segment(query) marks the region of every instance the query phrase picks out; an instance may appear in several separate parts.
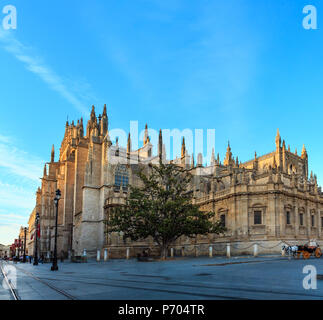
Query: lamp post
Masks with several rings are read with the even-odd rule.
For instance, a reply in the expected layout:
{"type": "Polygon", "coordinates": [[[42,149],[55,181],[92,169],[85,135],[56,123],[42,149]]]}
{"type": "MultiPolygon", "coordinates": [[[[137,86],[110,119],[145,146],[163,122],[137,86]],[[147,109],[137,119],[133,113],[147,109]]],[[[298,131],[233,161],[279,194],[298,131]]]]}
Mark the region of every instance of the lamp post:
{"type": "Polygon", "coordinates": [[[18,238],[18,259],[20,259],[20,250],[21,242],[20,244],[21,240],[20,242],[20,235],[18,238]]]}
{"type": "Polygon", "coordinates": [[[58,204],[61,197],[61,192],[58,188],[56,191],[56,195],[54,199],[55,204],[56,208],[56,213],[55,230],[55,235],[54,250],[53,265],[52,263],[51,271],[56,271],[58,270],[57,259],[57,236],[58,218],[58,204]]]}
{"type": "Polygon", "coordinates": [[[34,257],[34,261],[33,265],[38,265],[38,240],[37,242],[38,238],[38,231],[39,217],[39,213],[36,213],[35,226],[35,248],[34,257]]]}
{"type": "Polygon", "coordinates": [[[27,229],[25,226],[24,231],[24,250],[23,259],[23,263],[26,263],[26,239],[27,229]]]}

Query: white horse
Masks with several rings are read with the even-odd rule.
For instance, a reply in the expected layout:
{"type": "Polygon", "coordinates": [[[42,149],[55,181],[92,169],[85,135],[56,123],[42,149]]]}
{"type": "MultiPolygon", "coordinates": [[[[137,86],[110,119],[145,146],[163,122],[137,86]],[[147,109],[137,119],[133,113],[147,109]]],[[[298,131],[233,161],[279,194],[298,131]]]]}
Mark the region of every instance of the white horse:
{"type": "Polygon", "coordinates": [[[286,252],[285,253],[289,255],[289,256],[293,255],[295,257],[297,253],[298,249],[298,246],[294,245],[296,246],[291,246],[283,245],[282,250],[286,252]]]}

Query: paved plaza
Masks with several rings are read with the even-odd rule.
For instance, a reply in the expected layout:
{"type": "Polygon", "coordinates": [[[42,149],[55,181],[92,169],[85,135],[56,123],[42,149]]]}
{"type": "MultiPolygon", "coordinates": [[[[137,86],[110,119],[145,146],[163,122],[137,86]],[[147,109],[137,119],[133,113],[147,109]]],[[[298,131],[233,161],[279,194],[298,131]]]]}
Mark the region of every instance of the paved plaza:
{"type": "MultiPolygon", "coordinates": [[[[174,260],[150,262],[139,262],[135,260],[111,260],[104,262],[89,261],[88,263],[78,264],[68,262],[60,263],[58,272],[50,272],[50,264],[40,264],[36,266],[29,264],[14,264],[10,262],[9,267],[12,278],[16,272],[16,291],[21,300],[109,300],[114,299],[137,300],[145,299],[150,300],[161,299],[184,300],[255,299],[323,299],[323,280],[317,280],[317,290],[304,290],[303,285],[303,280],[306,275],[302,273],[305,265],[315,265],[318,274],[323,273],[323,259],[316,259],[312,257],[308,260],[290,259],[278,256],[248,257],[233,257],[229,259],[222,257],[206,258],[179,258],[174,260]]],[[[6,300],[12,298],[9,290],[0,286],[0,299],[6,300]]]]}

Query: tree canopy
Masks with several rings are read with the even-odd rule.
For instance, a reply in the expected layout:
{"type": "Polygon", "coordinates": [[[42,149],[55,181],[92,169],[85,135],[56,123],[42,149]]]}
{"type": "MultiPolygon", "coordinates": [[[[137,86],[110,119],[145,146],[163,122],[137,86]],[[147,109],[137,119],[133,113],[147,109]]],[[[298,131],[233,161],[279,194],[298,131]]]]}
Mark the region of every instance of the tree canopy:
{"type": "Polygon", "coordinates": [[[142,167],[136,171],[142,186],[130,186],[130,192],[125,205],[116,207],[111,211],[107,222],[108,226],[108,232],[123,232],[124,238],[129,238],[134,241],[143,240],[149,237],[153,238],[160,248],[162,257],[166,259],[169,246],[182,236],[193,237],[210,233],[219,234],[225,230],[220,221],[214,222],[213,220],[215,213],[201,211],[197,205],[193,204],[192,177],[190,171],[173,164],[164,164],[160,162],[159,165],[150,165],[146,168],[142,167]]]}

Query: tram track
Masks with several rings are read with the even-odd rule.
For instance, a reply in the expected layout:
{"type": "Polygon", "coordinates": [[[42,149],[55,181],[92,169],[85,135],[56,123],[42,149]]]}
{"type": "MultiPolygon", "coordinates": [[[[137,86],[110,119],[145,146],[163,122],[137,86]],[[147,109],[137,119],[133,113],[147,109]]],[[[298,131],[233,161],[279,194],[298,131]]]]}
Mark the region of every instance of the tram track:
{"type": "MultiPolygon", "coordinates": [[[[216,298],[240,300],[255,300],[252,298],[241,298],[236,296],[230,295],[224,295],[215,293],[206,294],[208,293],[203,293],[193,292],[197,288],[211,290],[229,290],[235,292],[258,294],[284,295],[289,296],[300,297],[304,297],[304,293],[293,292],[289,292],[282,290],[266,290],[259,288],[247,288],[220,286],[213,286],[201,284],[194,284],[174,282],[147,281],[143,280],[122,279],[118,279],[104,278],[105,282],[101,281],[104,279],[97,279],[89,278],[79,279],[64,277],[59,276],[59,278],[42,278],[49,281],[55,281],[74,282],[81,283],[89,285],[94,285],[112,287],[119,287],[123,288],[132,289],[147,290],[182,294],[186,295],[199,296],[207,298],[216,298]],[[172,286],[175,290],[171,290],[152,288],[132,286],[123,285],[123,283],[142,284],[156,286],[172,286]],[[176,287],[192,288],[191,292],[176,290],[176,287]],[[100,280],[100,283],[95,281],[100,280]]],[[[323,295],[307,294],[305,295],[314,298],[323,299],[323,295]]]]}
{"type": "Polygon", "coordinates": [[[0,263],[0,267],[1,273],[2,274],[5,281],[9,289],[9,291],[14,301],[15,299],[16,301],[21,300],[20,296],[18,294],[16,289],[9,278],[3,267],[3,263],[0,263]]]}
{"type": "MultiPolygon", "coordinates": [[[[41,279],[33,274],[20,268],[16,266],[15,267],[15,268],[31,278],[45,285],[50,288],[57,293],[64,296],[70,300],[78,300],[75,296],[71,295],[65,291],[47,282],[43,279],[41,279]]],[[[22,300],[18,295],[19,299],[14,299],[17,300],[22,300]]],[[[15,291],[16,293],[16,290],[15,291]]]]}

